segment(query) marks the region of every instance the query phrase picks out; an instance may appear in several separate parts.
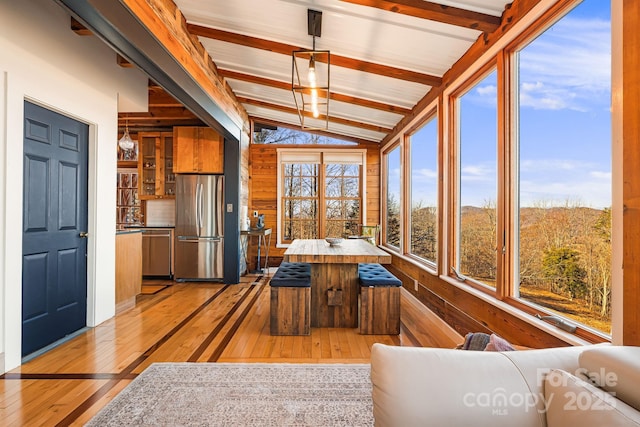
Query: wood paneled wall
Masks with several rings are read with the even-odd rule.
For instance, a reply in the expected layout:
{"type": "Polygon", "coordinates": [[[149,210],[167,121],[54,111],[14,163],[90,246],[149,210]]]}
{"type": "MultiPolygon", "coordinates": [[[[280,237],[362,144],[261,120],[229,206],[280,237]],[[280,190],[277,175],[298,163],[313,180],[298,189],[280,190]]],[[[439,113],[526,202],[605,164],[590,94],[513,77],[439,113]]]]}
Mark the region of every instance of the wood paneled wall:
{"type": "Polygon", "coordinates": [[[640,20],[640,2],[623,0],[622,45],[621,49],[623,53],[622,68],[623,79],[622,88],[622,101],[622,172],[623,176],[622,201],[623,250],[622,261],[622,299],[622,344],[627,345],[640,346],[640,262],[640,196],[640,34],[637,30],[640,20]]]}
{"type": "MultiPolygon", "coordinates": [[[[265,227],[273,229],[269,257],[270,266],[277,265],[281,262],[285,249],[276,247],[277,237],[277,152],[277,148],[283,148],[292,149],[291,145],[250,144],[249,153],[249,214],[256,210],[265,215],[265,227]]],[[[367,148],[366,181],[366,197],[363,204],[367,206],[365,224],[379,224],[380,218],[380,153],[377,146],[370,145],[366,146],[353,146],[339,147],[346,149],[367,148]]],[[[250,264],[254,269],[256,252],[254,247],[251,247],[248,254],[250,264]]],[[[308,149],[310,146],[301,146],[300,148],[308,149]]],[[[261,262],[264,263],[264,254],[262,254],[261,262]]]]}
{"type": "Polygon", "coordinates": [[[458,287],[453,286],[422,268],[404,259],[394,256],[389,270],[403,282],[403,287],[463,336],[470,332],[495,333],[515,344],[532,348],[560,347],[569,345],[560,339],[533,326],[510,313],[486,302],[479,297],[458,287]],[[415,284],[417,280],[417,291],[415,284]]]}

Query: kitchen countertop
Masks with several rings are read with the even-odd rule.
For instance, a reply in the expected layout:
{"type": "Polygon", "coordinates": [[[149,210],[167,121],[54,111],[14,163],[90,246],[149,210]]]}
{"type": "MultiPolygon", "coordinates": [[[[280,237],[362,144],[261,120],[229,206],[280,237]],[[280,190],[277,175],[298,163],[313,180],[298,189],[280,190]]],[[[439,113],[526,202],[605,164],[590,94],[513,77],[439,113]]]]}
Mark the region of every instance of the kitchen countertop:
{"type": "Polygon", "coordinates": [[[128,234],[135,233],[139,233],[142,231],[138,229],[123,229],[121,230],[116,230],[116,235],[128,234]]]}
{"type": "Polygon", "coordinates": [[[163,226],[152,226],[134,225],[125,226],[125,229],[173,229],[176,227],[174,226],[169,225],[163,226]]]}

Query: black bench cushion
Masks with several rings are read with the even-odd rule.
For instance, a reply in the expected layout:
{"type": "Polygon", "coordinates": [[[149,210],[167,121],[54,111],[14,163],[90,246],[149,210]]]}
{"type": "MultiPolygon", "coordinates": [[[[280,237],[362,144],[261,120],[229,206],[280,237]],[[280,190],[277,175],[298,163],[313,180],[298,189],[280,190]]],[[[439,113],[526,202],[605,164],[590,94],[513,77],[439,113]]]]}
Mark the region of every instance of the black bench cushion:
{"type": "Polygon", "coordinates": [[[361,286],[366,287],[376,286],[383,287],[398,287],[402,286],[402,282],[398,279],[381,265],[376,263],[360,263],[358,267],[358,271],[360,283],[361,286]]]}
{"type": "Polygon", "coordinates": [[[270,281],[270,285],[273,287],[311,287],[311,266],[307,263],[294,263],[282,262],[278,269],[270,281]]]}

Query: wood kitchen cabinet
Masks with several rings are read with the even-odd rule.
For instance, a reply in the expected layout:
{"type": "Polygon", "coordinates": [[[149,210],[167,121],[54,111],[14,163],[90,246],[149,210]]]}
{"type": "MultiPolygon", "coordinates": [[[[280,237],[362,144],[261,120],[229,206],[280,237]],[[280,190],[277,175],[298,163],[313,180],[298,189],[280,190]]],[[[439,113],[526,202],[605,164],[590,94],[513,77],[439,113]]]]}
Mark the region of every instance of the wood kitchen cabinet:
{"type": "Polygon", "coordinates": [[[135,306],[136,296],[141,293],[142,275],[142,235],[140,230],[117,231],[115,245],[116,268],[115,275],[115,287],[116,313],[119,313],[135,306]]]}
{"type": "Polygon", "coordinates": [[[152,132],[148,133],[142,132],[138,134],[139,153],[138,156],[138,166],[139,174],[138,179],[139,187],[138,196],[141,200],[145,200],[163,198],[175,198],[175,176],[173,168],[174,161],[173,132],[152,132]]]}
{"type": "Polygon", "coordinates": [[[189,173],[216,174],[224,172],[224,142],[222,137],[217,132],[210,128],[204,127],[174,127],[174,145],[175,149],[174,164],[174,173],[189,173]]]}

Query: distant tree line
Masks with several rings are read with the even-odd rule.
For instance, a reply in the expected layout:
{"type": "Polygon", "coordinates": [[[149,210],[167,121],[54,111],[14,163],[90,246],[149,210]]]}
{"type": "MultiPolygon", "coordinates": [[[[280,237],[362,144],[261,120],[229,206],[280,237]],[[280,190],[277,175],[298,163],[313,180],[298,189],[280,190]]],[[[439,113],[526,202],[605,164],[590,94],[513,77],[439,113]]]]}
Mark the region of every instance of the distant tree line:
{"type": "MultiPolygon", "coordinates": [[[[568,202],[561,206],[556,206],[546,202],[540,202],[531,207],[521,208],[519,218],[519,268],[520,290],[545,290],[564,298],[571,305],[585,305],[596,318],[610,322],[611,300],[611,208],[599,210],[568,202]]],[[[462,208],[460,222],[460,273],[490,285],[495,285],[497,252],[495,203],[485,201],[485,206],[479,207],[466,206],[462,208]]],[[[411,252],[427,260],[436,261],[437,212],[435,207],[424,206],[420,202],[411,208],[411,252]]],[[[390,194],[387,205],[387,241],[397,247],[400,243],[400,219],[399,202],[390,194]]],[[[545,305],[541,298],[527,297],[532,302],[545,305]]]]}

